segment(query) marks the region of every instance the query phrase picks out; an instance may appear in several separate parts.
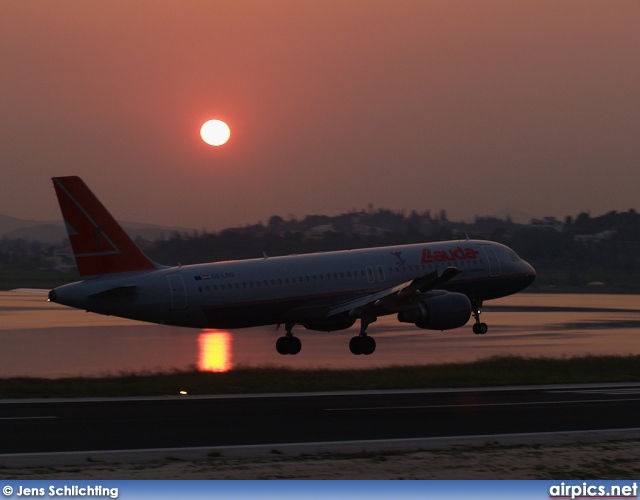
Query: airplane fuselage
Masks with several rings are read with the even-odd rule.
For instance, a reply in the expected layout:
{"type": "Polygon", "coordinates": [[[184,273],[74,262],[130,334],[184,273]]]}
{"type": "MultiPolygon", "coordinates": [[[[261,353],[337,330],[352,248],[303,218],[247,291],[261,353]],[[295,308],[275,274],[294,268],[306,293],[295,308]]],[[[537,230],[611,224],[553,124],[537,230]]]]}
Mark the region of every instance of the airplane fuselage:
{"type": "MultiPolygon", "coordinates": [[[[434,271],[441,272],[450,267],[456,268],[460,274],[438,288],[463,294],[473,301],[480,302],[512,294],[528,286],[535,277],[534,269],[506,246],[492,242],[476,240],[462,240],[288,256],[181,266],[137,273],[127,273],[90,279],[60,287],[53,291],[51,299],[59,303],[93,312],[157,323],[200,328],[238,328],[294,322],[312,325],[323,320],[323,302],[328,310],[337,303],[374,294],[434,271]],[[309,314],[303,315],[307,304],[309,314]]],[[[343,314],[344,325],[348,323],[348,314],[343,314]]]]}

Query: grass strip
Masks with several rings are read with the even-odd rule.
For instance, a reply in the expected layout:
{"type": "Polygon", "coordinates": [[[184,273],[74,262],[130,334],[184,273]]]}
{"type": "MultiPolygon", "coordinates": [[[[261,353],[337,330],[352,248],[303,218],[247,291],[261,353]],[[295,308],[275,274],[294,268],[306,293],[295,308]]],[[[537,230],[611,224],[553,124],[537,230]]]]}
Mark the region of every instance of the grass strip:
{"type": "Polygon", "coordinates": [[[294,369],[274,367],[252,368],[235,368],[229,372],[212,373],[193,370],[156,373],[122,374],[103,377],[80,377],[53,379],[22,377],[0,379],[0,399],[19,398],[127,397],[167,395],[177,395],[184,390],[190,395],[219,394],[299,392],[398,389],[473,387],[514,385],[613,382],[640,382],[640,355],[628,356],[587,356],[562,359],[550,358],[530,358],[515,356],[497,356],[469,363],[452,363],[418,366],[396,366],[387,368],[338,370],[320,369],[294,369]]]}

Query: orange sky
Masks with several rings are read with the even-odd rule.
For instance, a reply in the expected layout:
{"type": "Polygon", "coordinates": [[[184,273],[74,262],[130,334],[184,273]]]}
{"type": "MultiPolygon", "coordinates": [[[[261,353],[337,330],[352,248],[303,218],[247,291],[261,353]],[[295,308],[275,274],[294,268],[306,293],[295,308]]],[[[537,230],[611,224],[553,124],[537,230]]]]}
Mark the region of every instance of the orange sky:
{"type": "Polygon", "coordinates": [[[50,176],[80,174],[118,219],[212,230],[269,220],[270,215],[336,214],[369,206],[436,212],[444,208],[453,221],[513,208],[535,215],[571,216],[588,209],[594,216],[613,210],[640,209],[640,4],[637,0],[408,1],[344,0],[224,1],[3,1],[0,19],[0,148],[1,154],[0,213],[19,218],[60,219],[50,176]],[[217,149],[203,143],[198,134],[201,124],[212,117],[225,120],[231,128],[231,141],[217,149]]]}

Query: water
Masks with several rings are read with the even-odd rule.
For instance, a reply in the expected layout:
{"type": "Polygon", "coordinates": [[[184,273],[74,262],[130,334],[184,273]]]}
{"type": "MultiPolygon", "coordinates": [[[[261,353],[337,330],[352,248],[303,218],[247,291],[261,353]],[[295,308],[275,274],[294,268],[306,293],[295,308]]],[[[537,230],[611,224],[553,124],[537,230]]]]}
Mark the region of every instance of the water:
{"type": "Polygon", "coordinates": [[[0,377],[33,376],[52,378],[82,375],[86,376],[193,368],[210,371],[223,371],[242,366],[281,366],[299,368],[358,368],[439,363],[451,361],[471,361],[497,355],[543,356],[558,358],[592,354],[640,354],[640,295],[576,295],[520,294],[487,303],[481,318],[490,325],[487,335],[473,335],[470,324],[462,328],[444,332],[423,330],[397,322],[394,316],[382,318],[368,328],[377,341],[377,350],[372,356],[353,356],[348,349],[349,339],[358,332],[357,325],[346,331],[331,333],[312,332],[298,326],[294,330],[304,345],[298,356],[281,356],[275,352],[275,341],[283,332],[276,332],[273,326],[232,331],[200,330],[154,325],[88,313],[46,302],[46,296],[14,292],[0,292],[0,377]]]}

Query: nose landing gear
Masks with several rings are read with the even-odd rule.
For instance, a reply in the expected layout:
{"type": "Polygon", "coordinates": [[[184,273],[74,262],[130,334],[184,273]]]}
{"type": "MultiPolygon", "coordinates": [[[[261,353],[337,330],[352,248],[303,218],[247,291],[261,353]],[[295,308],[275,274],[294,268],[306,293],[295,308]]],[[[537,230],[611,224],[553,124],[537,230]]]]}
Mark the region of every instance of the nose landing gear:
{"type": "Polygon", "coordinates": [[[480,316],[481,312],[480,310],[482,306],[482,301],[478,301],[472,300],[472,312],[476,322],[475,323],[472,328],[474,334],[479,334],[483,335],[487,333],[488,329],[488,325],[484,322],[480,322],[480,316]]]}

